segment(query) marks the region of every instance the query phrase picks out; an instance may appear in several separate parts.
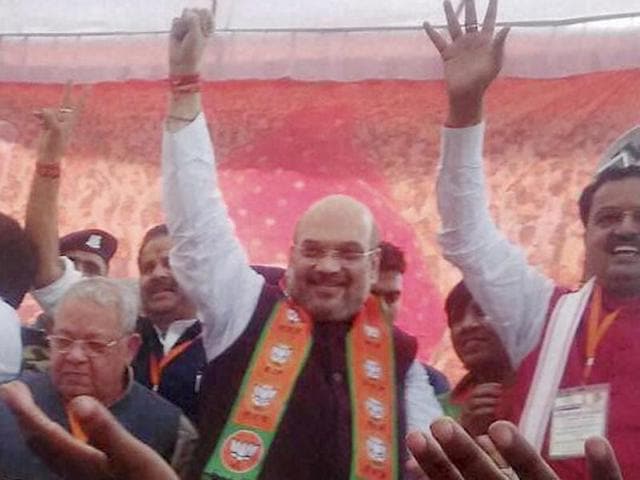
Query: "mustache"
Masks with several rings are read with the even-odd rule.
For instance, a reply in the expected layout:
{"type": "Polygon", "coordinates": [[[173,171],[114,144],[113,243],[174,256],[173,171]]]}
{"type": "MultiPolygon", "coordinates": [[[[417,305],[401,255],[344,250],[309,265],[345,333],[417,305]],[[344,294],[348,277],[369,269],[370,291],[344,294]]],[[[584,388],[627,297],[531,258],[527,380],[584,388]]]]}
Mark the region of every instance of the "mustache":
{"type": "Polygon", "coordinates": [[[316,271],[310,271],[306,277],[307,283],[312,285],[319,286],[343,286],[348,282],[348,278],[344,274],[339,272],[335,273],[328,273],[316,271]]]}
{"type": "Polygon", "coordinates": [[[170,290],[171,291],[177,292],[180,290],[179,286],[176,281],[172,278],[164,277],[166,278],[161,278],[153,279],[146,284],[143,289],[146,293],[151,294],[156,293],[160,291],[170,290]]]}

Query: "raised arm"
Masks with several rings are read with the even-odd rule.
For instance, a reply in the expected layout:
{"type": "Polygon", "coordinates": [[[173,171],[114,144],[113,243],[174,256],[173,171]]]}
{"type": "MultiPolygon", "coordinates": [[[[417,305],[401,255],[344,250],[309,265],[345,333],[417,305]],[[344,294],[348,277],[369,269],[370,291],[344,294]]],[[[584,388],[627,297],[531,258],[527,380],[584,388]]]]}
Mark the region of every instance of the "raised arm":
{"type": "Polygon", "coordinates": [[[246,255],[237,237],[218,186],[213,149],[201,105],[198,81],[201,61],[208,37],[213,29],[213,20],[210,12],[202,10],[185,10],[180,18],[174,19],[170,39],[169,58],[172,89],[163,141],[163,201],[167,222],[174,244],[170,257],[172,269],[179,283],[197,306],[203,325],[204,345],[209,359],[214,358],[226,349],[245,329],[255,308],[264,280],[250,268],[246,255]]]}
{"type": "Polygon", "coordinates": [[[459,24],[450,2],[446,0],[445,8],[451,41],[446,41],[430,24],[425,24],[425,31],[442,56],[449,101],[449,113],[443,133],[442,154],[437,184],[437,197],[442,226],[439,238],[445,257],[462,271],[466,283],[474,298],[486,312],[505,345],[514,365],[518,364],[535,345],[541,334],[548,303],[553,291],[553,283],[529,265],[522,250],[509,243],[493,222],[489,211],[482,164],[483,126],[483,95],[501,69],[508,29],[504,28],[494,35],[498,0],[490,0],[482,27],[478,26],[474,0],[465,0],[465,27],[459,24]]]}
{"type": "Polygon", "coordinates": [[[80,103],[74,105],[71,96],[71,84],[67,84],[60,107],[42,109],[34,114],[41,121],[43,129],[39,140],[36,164],[27,206],[25,229],[37,249],[39,261],[34,284],[36,289],[48,286],[63,276],[64,266],[59,256],[58,219],[58,203],[61,163],[81,107],[80,103]]]}

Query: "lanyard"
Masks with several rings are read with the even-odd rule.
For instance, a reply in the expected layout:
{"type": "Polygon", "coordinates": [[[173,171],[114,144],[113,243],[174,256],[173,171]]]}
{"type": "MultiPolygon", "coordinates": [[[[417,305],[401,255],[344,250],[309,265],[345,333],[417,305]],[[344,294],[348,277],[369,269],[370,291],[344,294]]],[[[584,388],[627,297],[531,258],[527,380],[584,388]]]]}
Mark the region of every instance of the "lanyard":
{"type": "Polygon", "coordinates": [[[72,436],[78,440],[84,443],[88,443],[88,437],[82,428],[76,417],[70,409],[66,409],[66,411],[72,436]]]}
{"type": "Polygon", "coordinates": [[[583,373],[583,383],[586,384],[591,374],[592,368],[595,363],[597,348],[608,330],[617,318],[620,312],[620,308],[606,315],[602,319],[602,291],[600,286],[596,285],[594,291],[593,297],[591,305],[587,328],[586,357],[583,373]]]}
{"type": "Polygon", "coordinates": [[[152,353],[150,357],[149,370],[151,385],[153,391],[157,392],[161,381],[162,373],[166,366],[179,356],[190,347],[192,343],[199,339],[200,335],[173,347],[170,351],[159,360],[156,355],[152,353]]]}

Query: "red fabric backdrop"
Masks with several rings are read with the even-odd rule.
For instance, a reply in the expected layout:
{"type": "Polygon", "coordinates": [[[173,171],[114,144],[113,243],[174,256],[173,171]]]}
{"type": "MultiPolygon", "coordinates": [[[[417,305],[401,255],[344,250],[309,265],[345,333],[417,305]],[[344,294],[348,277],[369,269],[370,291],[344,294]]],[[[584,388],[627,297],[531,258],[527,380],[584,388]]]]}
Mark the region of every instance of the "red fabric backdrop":
{"type": "MultiPolygon", "coordinates": [[[[442,299],[460,275],[439,256],[436,238],[438,225],[434,189],[441,123],[446,113],[446,100],[441,82],[382,81],[350,83],[306,83],[285,80],[209,83],[204,86],[205,107],[219,160],[222,187],[241,239],[255,263],[284,264],[295,220],[311,202],[331,192],[346,192],[368,203],[379,220],[384,237],[406,249],[409,265],[400,324],[420,338],[421,353],[455,376],[460,373],[443,330],[442,299]]],[[[488,119],[487,166],[494,215],[506,234],[525,248],[533,262],[562,283],[574,284],[580,279],[582,259],[581,229],[575,204],[581,187],[588,181],[600,152],[608,142],[638,121],[640,70],[541,81],[506,79],[495,84],[487,100],[488,119]]],[[[135,258],[139,241],[148,227],[161,221],[159,167],[161,125],[166,103],[165,85],[159,83],[133,82],[93,85],[64,168],[59,232],[95,226],[112,231],[121,241],[111,268],[114,276],[136,276],[135,258]]],[[[37,108],[58,103],[61,85],[0,84],[0,209],[22,220],[34,161],[34,147],[39,127],[29,112],[37,108]]],[[[22,311],[25,320],[35,314],[35,306],[29,302],[22,311]]]]}

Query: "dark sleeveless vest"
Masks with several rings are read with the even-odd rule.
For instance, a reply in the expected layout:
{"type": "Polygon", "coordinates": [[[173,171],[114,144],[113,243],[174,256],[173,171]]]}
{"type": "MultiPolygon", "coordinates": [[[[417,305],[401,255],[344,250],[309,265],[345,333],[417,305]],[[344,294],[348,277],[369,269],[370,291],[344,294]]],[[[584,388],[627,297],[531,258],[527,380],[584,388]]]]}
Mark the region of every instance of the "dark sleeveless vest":
{"type": "MultiPolygon", "coordinates": [[[[177,406],[195,423],[197,407],[197,399],[200,380],[206,365],[206,356],[202,342],[200,338],[164,368],[157,393],[177,406]]],[[[152,353],[161,359],[163,355],[163,348],[151,323],[148,319],[142,317],[138,319],[137,331],[142,336],[142,344],[132,364],[136,381],[148,388],[152,387],[150,376],[150,359],[152,353]]],[[[201,332],[201,324],[197,322],[186,330],[176,342],[176,346],[196,338],[201,332]]]]}
{"type": "MultiPolygon", "coordinates": [[[[179,409],[157,395],[133,381],[128,394],[108,409],[128,431],[163,457],[168,462],[172,459],[176,443],[181,413],[179,409]]],[[[60,478],[49,469],[29,447],[24,439],[13,415],[4,404],[0,401],[0,478],[33,479],[43,480],[60,478]]],[[[68,419],[61,398],[52,383],[48,374],[40,373],[28,373],[21,378],[30,388],[35,402],[47,416],[69,431],[68,419]]]]}
{"type": "MultiPolygon", "coordinates": [[[[340,480],[349,478],[351,462],[351,414],[345,341],[351,322],[335,323],[315,323],[313,333],[314,343],[306,364],[297,382],[259,478],[263,480],[340,480]]],[[[199,408],[199,429],[201,437],[191,478],[198,479],[214,449],[236,398],[240,385],[261,332],[275,305],[282,295],[279,288],[265,284],[252,318],[243,334],[221,355],[208,364],[203,380],[199,408]]],[[[397,400],[399,459],[401,477],[406,453],[404,441],[406,431],[405,414],[405,375],[415,356],[417,348],[416,339],[394,328],[395,360],[397,383],[397,400]]]]}

